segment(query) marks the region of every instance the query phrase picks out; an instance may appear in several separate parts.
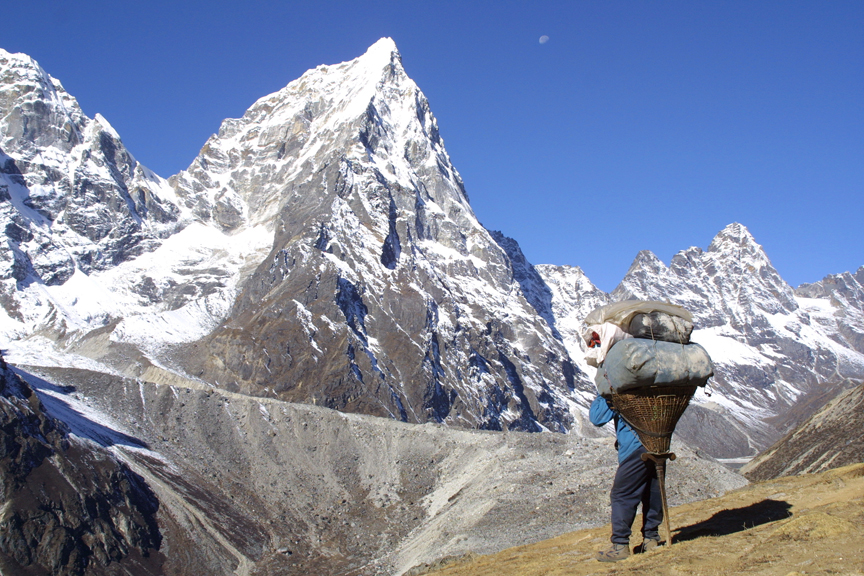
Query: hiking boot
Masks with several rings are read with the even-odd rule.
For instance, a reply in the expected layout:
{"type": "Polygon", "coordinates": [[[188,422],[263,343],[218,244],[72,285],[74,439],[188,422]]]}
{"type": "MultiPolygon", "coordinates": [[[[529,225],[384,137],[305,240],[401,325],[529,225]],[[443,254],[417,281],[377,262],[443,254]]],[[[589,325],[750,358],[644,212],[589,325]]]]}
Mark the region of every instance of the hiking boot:
{"type": "Polygon", "coordinates": [[[630,556],[630,550],[628,545],[624,544],[616,544],[614,542],[609,550],[598,552],[597,556],[597,560],[601,562],[616,562],[625,559],[630,556]]]}
{"type": "Polygon", "coordinates": [[[655,539],[647,538],[643,540],[642,547],[642,551],[643,553],[651,551],[655,549],[660,546],[660,542],[659,538],[655,539]]]}

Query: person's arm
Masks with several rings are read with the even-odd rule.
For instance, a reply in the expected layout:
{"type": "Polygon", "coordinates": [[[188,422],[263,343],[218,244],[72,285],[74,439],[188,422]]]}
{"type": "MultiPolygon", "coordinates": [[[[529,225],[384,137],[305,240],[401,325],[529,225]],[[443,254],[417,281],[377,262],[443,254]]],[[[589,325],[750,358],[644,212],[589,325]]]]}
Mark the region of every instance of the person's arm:
{"type": "Polygon", "coordinates": [[[605,398],[598,396],[592,403],[589,410],[589,418],[592,424],[599,427],[604,425],[613,419],[615,415],[609,403],[605,398]]]}

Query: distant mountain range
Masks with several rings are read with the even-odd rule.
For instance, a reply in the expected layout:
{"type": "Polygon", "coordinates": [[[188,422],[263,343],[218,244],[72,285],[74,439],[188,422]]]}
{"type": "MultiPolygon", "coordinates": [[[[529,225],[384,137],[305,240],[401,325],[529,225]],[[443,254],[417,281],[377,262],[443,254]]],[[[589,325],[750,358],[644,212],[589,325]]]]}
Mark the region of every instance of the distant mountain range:
{"type": "Polygon", "coordinates": [[[0,215],[6,240],[0,247],[0,332],[10,363],[85,369],[162,384],[183,383],[419,423],[432,422],[477,429],[586,433],[585,415],[595,389],[578,340],[583,318],[596,306],[628,298],[667,300],[687,307],[695,316],[694,340],[706,346],[718,368],[707,395],[699,392],[679,429],[679,436],[708,454],[723,458],[748,458],[772,443],[831,397],[864,378],[864,268],[792,290],[745,227],[734,222],[718,233],[706,251],[693,247],[676,254],[668,267],[649,252],[640,252],[619,286],[611,294],[597,290],[579,268],[529,264],[514,240],[479,224],[423,94],[406,74],[393,41],[384,38],[354,61],[313,69],[278,92],[260,99],[239,119],[227,119],[188,169],[165,180],[139,164],[104,117],[87,118],[73,98],[29,56],[0,52],[0,215]]]}

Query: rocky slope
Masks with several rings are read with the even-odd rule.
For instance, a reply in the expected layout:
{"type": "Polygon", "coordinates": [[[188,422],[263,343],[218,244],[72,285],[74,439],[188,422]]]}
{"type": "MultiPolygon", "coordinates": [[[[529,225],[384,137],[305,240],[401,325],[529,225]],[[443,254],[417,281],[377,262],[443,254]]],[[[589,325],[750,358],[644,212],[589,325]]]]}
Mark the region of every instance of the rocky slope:
{"type": "MultiPolygon", "coordinates": [[[[159,385],[87,371],[56,368],[21,368],[22,376],[36,388],[48,412],[68,422],[72,436],[103,446],[144,481],[157,500],[164,575],[233,574],[398,574],[444,555],[459,555],[470,551],[487,553],[605,522],[609,515],[608,492],[617,463],[610,437],[582,438],[575,435],[460,430],[437,424],[419,425],[210,389],[194,381],[179,381],[173,386],[159,385]]],[[[674,446],[680,457],[669,468],[670,499],[675,503],[712,498],[747,482],[716,462],[699,458],[683,445],[674,446]]]]}
{"type": "Polygon", "coordinates": [[[742,468],[742,473],[752,480],[763,480],[795,474],[813,473],[864,461],[864,438],[860,433],[864,426],[864,386],[859,386],[841,394],[812,416],[796,429],[782,438],[778,442],[742,468]]]}
{"type": "Polygon", "coordinates": [[[0,573],[13,574],[68,576],[122,574],[130,575],[161,574],[165,558],[160,552],[162,538],[156,520],[159,503],[143,479],[98,447],[69,434],[66,427],[46,414],[37,395],[0,359],[0,484],[4,506],[0,515],[0,573]]]}

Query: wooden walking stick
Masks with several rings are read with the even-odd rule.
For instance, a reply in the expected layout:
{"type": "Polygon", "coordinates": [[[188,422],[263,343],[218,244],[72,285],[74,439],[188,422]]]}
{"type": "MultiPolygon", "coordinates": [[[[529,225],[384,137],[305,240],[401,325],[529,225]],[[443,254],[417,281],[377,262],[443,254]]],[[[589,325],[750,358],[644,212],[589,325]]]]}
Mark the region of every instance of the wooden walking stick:
{"type": "Polygon", "coordinates": [[[675,453],[658,454],[654,454],[646,452],[641,455],[641,459],[646,463],[649,459],[655,463],[661,497],[664,521],[664,525],[667,536],[668,546],[671,546],[673,541],[669,521],[669,517],[665,483],[665,479],[666,459],[675,461],[676,457],[675,453]]]}

